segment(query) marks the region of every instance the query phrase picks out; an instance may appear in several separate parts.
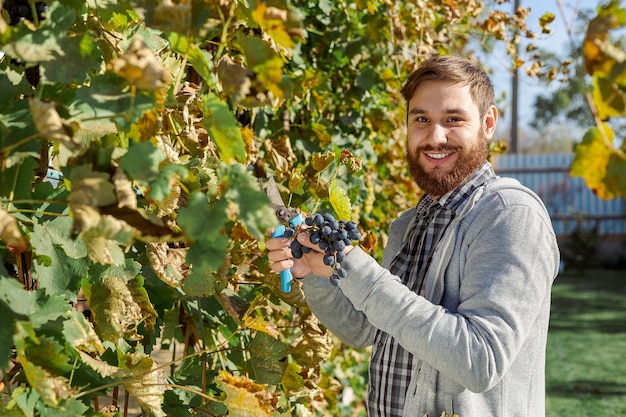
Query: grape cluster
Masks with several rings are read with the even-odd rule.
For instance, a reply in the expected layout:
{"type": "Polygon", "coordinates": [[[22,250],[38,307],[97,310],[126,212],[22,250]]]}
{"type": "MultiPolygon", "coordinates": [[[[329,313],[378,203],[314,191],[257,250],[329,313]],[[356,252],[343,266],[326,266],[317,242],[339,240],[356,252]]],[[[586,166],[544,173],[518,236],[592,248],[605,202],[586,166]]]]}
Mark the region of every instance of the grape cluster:
{"type": "MultiPolygon", "coordinates": [[[[33,12],[28,1],[24,0],[6,0],[3,5],[3,8],[7,11],[10,18],[9,25],[13,26],[23,20],[27,20],[34,21],[33,12]]],[[[37,19],[40,21],[45,19],[45,15],[48,10],[48,6],[46,3],[39,1],[34,4],[37,15],[37,19]]]]}
{"type": "MultiPolygon", "coordinates": [[[[323,214],[315,213],[305,219],[304,223],[310,227],[301,229],[301,231],[306,231],[309,235],[311,243],[318,245],[320,249],[324,254],[323,260],[324,264],[333,268],[333,272],[330,277],[330,281],[333,285],[338,286],[341,278],[345,278],[347,274],[346,270],[340,265],[345,261],[346,254],[342,251],[353,242],[361,239],[361,234],[358,230],[356,223],[351,221],[337,220],[330,214],[323,214]]],[[[304,253],[311,252],[311,248],[301,245],[297,240],[293,240],[290,246],[293,257],[298,259],[302,257],[304,253]]],[[[292,228],[287,228],[284,237],[292,237],[296,231],[292,228]]]]}

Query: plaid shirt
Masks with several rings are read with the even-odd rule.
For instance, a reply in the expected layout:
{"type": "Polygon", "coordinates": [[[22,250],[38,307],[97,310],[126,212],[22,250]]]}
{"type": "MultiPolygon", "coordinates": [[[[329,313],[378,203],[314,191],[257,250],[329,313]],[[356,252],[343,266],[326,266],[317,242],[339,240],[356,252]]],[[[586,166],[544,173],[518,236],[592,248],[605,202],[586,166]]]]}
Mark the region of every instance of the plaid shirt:
{"type": "MultiPolygon", "coordinates": [[[[390,272],[401,278],[401,282],[418,294],[423,295],[425,274],[431,263],[434,249],[458,211],[462,210],[475,188],[494,178],[495,174],[490,164],[485,162],[465,183],[435,201],[430,195],[426,195],[418,202],[416,218],[405,238],[401,251],[396,255],[389,268],[390,272]]],[[[402,348],[393,337],[378,329],[373,347],[370,365],[370,388],[368,396],[368,415],[380,417],[401,417],[407,390],[411,379],[413,368],[413,355],[402,348]]]]}

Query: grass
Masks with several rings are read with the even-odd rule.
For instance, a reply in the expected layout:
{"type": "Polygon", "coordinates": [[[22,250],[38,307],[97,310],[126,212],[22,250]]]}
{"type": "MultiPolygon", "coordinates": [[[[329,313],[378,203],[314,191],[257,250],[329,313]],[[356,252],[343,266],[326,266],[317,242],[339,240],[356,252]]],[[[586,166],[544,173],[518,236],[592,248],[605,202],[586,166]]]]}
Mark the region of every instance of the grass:
{"type": "Polygon", "coordinates": [[[573,271],[565,272],[558,277],[553,288],[553,300],[547,351],[546,380],[547,400],[546,417],[607,417],[626,416],[626,271],[608,270],[590,270],[583,274],[573,271]]]}

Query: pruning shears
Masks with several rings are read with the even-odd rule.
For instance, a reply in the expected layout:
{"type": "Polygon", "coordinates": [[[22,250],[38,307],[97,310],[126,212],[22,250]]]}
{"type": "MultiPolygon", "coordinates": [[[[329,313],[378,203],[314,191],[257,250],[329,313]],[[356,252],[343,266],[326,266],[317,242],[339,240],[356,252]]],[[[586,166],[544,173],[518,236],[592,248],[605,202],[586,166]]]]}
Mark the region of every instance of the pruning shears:
{"type": "MultiPolygon", "coordinates": [[[[277,218],[281,224],[276,228],[274,230],[271,236],[274,238],[277,237],[283,237],[287,226],[295,228],[303,222],[304,220],[303,216],[294,208],[288,208],[285,204],[281,196],[273,177],[270,177],[265,191],[270,201],[270,205],[274,210],[277,218]]],[[[291,292],[291,282],[293,278],[291,271],[287,269],[280,272],[281,284],[281,290],[286,293],[291,292]]]]}

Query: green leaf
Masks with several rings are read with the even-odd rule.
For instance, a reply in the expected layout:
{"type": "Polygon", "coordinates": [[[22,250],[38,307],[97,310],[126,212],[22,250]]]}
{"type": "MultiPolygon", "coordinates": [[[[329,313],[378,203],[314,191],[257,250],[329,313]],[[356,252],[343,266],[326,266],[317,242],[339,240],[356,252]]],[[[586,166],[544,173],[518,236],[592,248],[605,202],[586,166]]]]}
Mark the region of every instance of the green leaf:
{"type": "Polygon", "coordinates": [[[36,311],[35,306],[35,294],[24,289],[22,284],[15,279],[2,276],[0,276],[0,316],[5,320],[0,327],[0,369],[6,369],[9,363],[13,342],[13,338],[16,331],[16,320],[27,320],[28,316],[36,311]]]}
{"type": "Polygon", "coordinates": [[[42,224],[35,223],[30,241],[36,257],[33,267],[40,284],[50,294],[63,294],[69,292],[75,293],[78,289],[79,282],[87,273],[89,261],[86,257],[87,253],[85,246],[79,241],[75,241],[70,238],[72,219],[67,217],[60,217],[42,224]]]}
{"type": "Polygon", "coordinates": [[[128,287],[131,293],[133,300],[139,305],[145,326],[148,330],[153,331],[158,317],[158,313],[155,310],[151,302],[148,294],[144,286],[144,277],[139,274],[128,282],[128,287]]]}
{"type": "Polygon", "coordinates": [[[256,377],[255,381],[262,384],[267,383],[267,384],[278,385],[281,381],[286,368],[286,360],[289,350],[286,345],[263,332],[257,332],[249,346],[250,360],[256,377]]]}
{"type": "Polygon", "coordinates": [[[192,243],[186,257],[187,263],[192,267],[190,275],[183,283],[183,288],[188,295],[192,296],[209,295],[214,293],[214,279],[212,275],[224,261],[229,243],[224,231],[227,218],[226,211],[228,207],[228,203],[225,199],[219,200],[212,206],[208,207],[208,198],[202,193],[196,192],[191,195],[187,206],[179,211],[178,221],[186,236],[192,243]]]}
{"type": "Polygon", "coordinates": [[[12,41],[2,46],[2,50],[12,57],[28,63],[36,63],[56,60],[57,56],[61,56],[65,53],[59,43],[59,39],[67,36],[66,32],[76,20],[76,14],[75,10],[66,8],[59,2],[53,2],[49,5],[48,18],[44,20],[38,30],[32,31],[24,25],[20,25],[14,34],[12,41]]]}
{"type": "Polygon", "coordinates": [[[43,368],[34,364],[23,356],[18,359],[23,367],[24,372],[29,383],[38,393],[47,405],[53,406],[57,406],[62,399],[66,399],[70,397],[69,381],[65,378],[61,376],[56,376],[43,368]]]}
{"type": "Polygon", "coordinates": [[[259,240],[263,240],[266,236],[267,231],[274,227],[278,224],[274,211],[269,206],[269,200],[264,192],[262,192],[252,176],[242,164],[234,164],[229,166],[222,166],[219,174],[228,188],[224,191],[224,197],[233,202],[238,212],[238,217],[252,234],[256,236],[259,240]]]}
{"type": "Polygon", "coordinates": [[[72,369],[68,356],[64,354],[63,347],[52,338],[44,336],[40,336],[37,343],[28,343],[24,353],[30,362],[45,369],[53,374],[60,374],[68,372],[72,369]]]}
{"type": "Polygon", "coordinates": [[[162,201],[170,195],[172,191],[172,186],[179,177],[182,181],[188,176],[188,171],[184,166],[172,164],[165,166],[159,170],[157,176],[150,183],[150,187],[149,197],[156,201],[162,201]]]}
{"type": "Polygon", "coordinates": [[[75,348],[85,352],[102,354],[105,349],[93,328],[92,324],[88,322],[84,315],[73,308],[66,319],[63,323],[63,334],[68,343],[75,348]]]}
{"type": "Polygon", "coordinates": [[[296,363],[290,362],[287,367],[281,381],[283,388],[288,392],[298,392],[304,388],[304,378],[300,375],[302,371],[302,367],[296,363]]]}
{"type": "MultiPolygon", "coordinates": [[[[25,416],[30,417],[35,417],[35,407],[40,399],[39,395],[36,391],[29,387],[19,386],[13,393],[12,398],[14,398],[16,403],[25,416]]],[[[18,417],[24,417],[21,413],[18,417]]]]}
{"type": "Polygon", "coordinates": [[[200,48],[196,43],[190,42],[189,38],[176,32],[172,32],[167,36],[173,50],[182,56],[186,56],[189,62],[194,69],[205,81],[210,82],[213,78],[211,58],[209,54],[200,48]]]}
{"type": "Polygon", "coordinates": [[[66,417],[82,417],[86,415],[85,413],[89,408],[79,399],[71,398],[60,401],[55,407],[43,408],[38,407],[42,417],[57,417],[61,416],[66,417]]]}
{"type": "Polygon", "coordinates": [[[51,82],[55,82],[64,84],[81,83],[87,79],[90,71],[98,69],[103,58],[100,50],[92,37],[89,33],[83,33],[80,37],[74,38],[67,38],[59,40],[59,45],[64,54],[57,55],[54,60],[41,64],[42,76],[51,82]]]}
{"type": "Polygon", "coordinates": [[[233,115],[226,104],[214,95],[208,95],[203,97],[202,104],[202,108],[205,118],[203,122],[205,127],[210,133],[219,150],[222,162],[230,163],[236,160],[243,162],[246,159],[245,146],[238,121],[233,115]]]}
{"type": "Polygon", "coordinates": [[[159,165],[165,160],[165,156],[162,151],[149,141],[145,142],[133,143],[126,154],[120,160],[120,165],[131,179],[148,181],[159,173],[159,165]]]}
{"type": "MultiPolygon", "coordinates": [[[[155,104],[155,99],[148,94],[138,93],[134,96],[126,92],[126,83],[122,78],[108,72],[104,74],[92,77],[89,88],[83,87],[76,90],[75,100],[71,102],[69,109],[70,114],[80,119],[110,119],[114,121],[120,126],[125,127],[136,122],[146,110],[152,109],[155,104]]],[[[101,121],[94,126],[98,128],[104,123],[101,121]]],[[[87,128],[91,125],[87,124],[82,127],[87,128]]]]}

